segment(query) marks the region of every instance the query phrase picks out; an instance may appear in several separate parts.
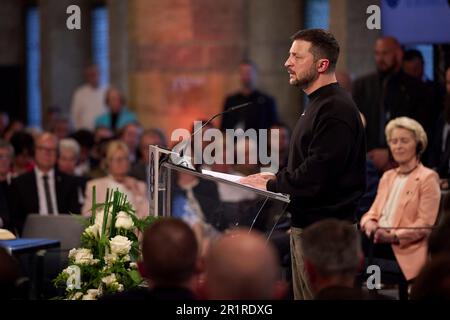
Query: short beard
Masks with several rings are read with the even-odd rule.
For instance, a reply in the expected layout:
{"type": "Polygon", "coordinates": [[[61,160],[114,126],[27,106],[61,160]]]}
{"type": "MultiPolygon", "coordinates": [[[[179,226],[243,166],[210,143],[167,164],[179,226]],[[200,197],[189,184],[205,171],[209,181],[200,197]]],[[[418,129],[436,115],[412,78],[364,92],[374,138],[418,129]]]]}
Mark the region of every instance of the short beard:
{"type": "Polygon", "coordinates": [[[303,90],[311,86],[312,83],[318,79],[319,74],[316,70],[314,64],[306,73],[301,75],[291,82],[291,85],[297,86],[301,89],[303,90]]]}

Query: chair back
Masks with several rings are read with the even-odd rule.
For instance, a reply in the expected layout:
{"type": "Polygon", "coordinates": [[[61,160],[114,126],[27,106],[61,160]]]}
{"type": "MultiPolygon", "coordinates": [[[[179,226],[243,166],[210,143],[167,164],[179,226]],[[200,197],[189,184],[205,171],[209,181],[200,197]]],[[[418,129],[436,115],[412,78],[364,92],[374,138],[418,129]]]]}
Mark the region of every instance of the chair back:
{"type": "Polygon", "coordinates": [[[59,240],[61,245],[60,248],[61,251],[69,250],[73,248],[78,248],[80,245],[80,237],[85,227],[83,225],[80,221],[80,216],[75,216],[66,214],[58,215],[47,215],[45,216],[37,214],[29,214],[27,217],[22,235],[25,238],[46,238],[59,240]]]}

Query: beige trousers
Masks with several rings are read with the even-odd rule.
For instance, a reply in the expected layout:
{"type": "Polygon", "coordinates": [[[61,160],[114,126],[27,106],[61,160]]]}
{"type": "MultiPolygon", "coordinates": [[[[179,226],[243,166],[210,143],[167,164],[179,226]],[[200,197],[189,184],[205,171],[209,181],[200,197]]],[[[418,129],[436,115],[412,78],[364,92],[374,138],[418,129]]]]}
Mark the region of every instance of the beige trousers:
{"type": "Polygon", "coordinates": [[[313,295],[307,280],[307,278],[304,266],[303,255],[300,244],[301,244],[301,238],[300,236],[303,230],[304,229],[291,227],[290,246],[291,251],[292,273],[293,291],[295,300],[313,300],[313,295]]]}

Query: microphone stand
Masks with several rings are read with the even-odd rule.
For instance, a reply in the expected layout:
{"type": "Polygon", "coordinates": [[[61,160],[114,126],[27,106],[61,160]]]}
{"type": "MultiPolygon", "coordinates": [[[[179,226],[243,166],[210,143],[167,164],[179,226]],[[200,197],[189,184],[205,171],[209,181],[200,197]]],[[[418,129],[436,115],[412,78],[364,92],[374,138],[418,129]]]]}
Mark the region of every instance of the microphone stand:
{"type": "MultiPolygon", "coordinates": [[[[171,152],[170,160],[171,158],[173,164],[185,167],[185,168],[199,172],[200,170],[193,165],[190,159],[184,156],[183,152],[187,145],[180,147],[180,145],[186,141],[182,141],[176,145],[172,148],[171,152]],[[179,153],[173,150],[180,148],[181,147],[181,149],[179,153]],[[178,155],[178,159],[174,157],[178,155]]],[[[201,127],[196,129],[191,135],[188,141],[187,139],[187,144],[190,145],[191,138],[195,136],[199,132],[214,119],[224,114],[238,110],[252,104],[252,102],[249,102],[234,106],[226,110],[216,114],[205,122],[201,127]]]]}

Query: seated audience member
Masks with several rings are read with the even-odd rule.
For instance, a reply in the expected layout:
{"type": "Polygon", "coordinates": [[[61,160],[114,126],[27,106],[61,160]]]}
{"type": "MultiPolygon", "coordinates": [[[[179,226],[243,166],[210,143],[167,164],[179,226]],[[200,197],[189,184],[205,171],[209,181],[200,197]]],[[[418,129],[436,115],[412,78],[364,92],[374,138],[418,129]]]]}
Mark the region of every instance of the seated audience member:
{"type": "Polygon", "coordinates": [[[285,293],[285,289],[278,280],[279,274],[279,268],[277,254],[273,246],[267,242],[265,237],[256,232],[250,232],[247,230],[234,230],[221,236],[216,242],[212,242],[206,255],[205,266],[204,293],[207,298],[213,300],[260,300],[279,299],[283,297],[285,293]]]}
{"type": "Polygon", "coordinates": [[[11,139],[14,134],[25,130],[25,126],[22,120],[15,119],[11,121],[6,128],[3,133],[3,137],[6,141],[10,141],[11,143],[11,139]]]}
{"type": "Polygon", "coordinates": [[[11,170],[12,177],[16,177],[22,174],[32,171],[34,166],[33,160],[34,152],[34,141],[32,135],[24,131],[21,131],[16,133],[11,137],[10,142],[14,149],[14,156],[12,165],[11,170]]]}
{"type": "Polygon", "coordinates": [[[173,218],[162,218],[152,224],[149,228],[145,230],[142,243],[142,261],[138,264],[140,272],[143,278],[147,280],[148,288],[141,288],[130,290],[126,292],[104,297],[105,300],[194,300],[195,296],[193,292],[197,282],[197,276],[200,270],[199,255],[199,246],[193,231],[188,225],[179,219],[173,218]]]}
{"type": "Polygon", "coordinates": [[[95,144],[94,137],[93,133],[88,130],[82,129],[73,133],[70,137],[74,139],[79,144],[80,148],[80,153],[78,163],[75,169],[75,175],[80,176],[87,176],[88,172],[90,171],[91,167],[90,161],[91,151],[95,144]]]}
{"type": "Polygon", "coordinates": [[[80,205],[78,197],[78,181],[72,176],[64,174],[55,168],[57,157],[57,150],[58,142],[56,136],[45,131],[36,138],[35,167],[32,171],[22,175],[12,180],[9,193],[10,207],[12,212],[11,219],[15,228],[21,233],[26,219],[27,215],[31,213],[38,213],[42,215],[65,213],[80,213],[80,205]]]}
{"type": "Polygon", "coordinates": [[[270,135],[275,134],[272,131],[278,130],[278,144],[271,146],[271,136],[268,137],[268,141],[269,149],[271,153],[278,153],[278,163],[274,164],[271,163],[266,166],[271,167],[269,166],[275,167],[275,174],[279,168],[283,168],[287,165],[290,137],[291,133],[289,127],[285,124],[280,122],[272,125],[270,129],[270,135]]]}
{"type": "Polygon", "coordinates": [[[20,275],[19,272],[19,265],[17,261],[11,256],[8,253],[4,248],[0,247],[0,301],[10,300],[16,298],[17,289],[16,285],[20,275]]]}
{"type": "Polygon", "coordinates": [[[117,88],[111,87],[105,92],[105,103],[109,110],[96,118],[95,123],[95,127],[103,126],[108,128],[114,132],[116,132],[128,124],[137,122],[135,114],[127,109],[125,105],[125,99],[121,92],[117,88]]]}
{"type": "Polygon", "coordinates": [[[360,288],[354,288],[356,275],[363,262],[363,256],[359,234],[355,227],[347,222],[334,219],[326,219],[307,227],[301,235],[302,239],[300,251],[303,253],[305,270],[313,295],[316,300],[362,300],[369,299],[369,295],[362,292],[360,288]]]}
{"type": "Polygon", "coordinates": [[[200,179],[193,175],[180,172],[176,172],[173,176],[173,188],[171,210],[173,216],[181,219],[188,223],[193,229],[197,237],[198,241],[203,238],[205,233],[211,232],[213,235],[217,232],[214,228],[221,229],[222,225],[223,210],[219,204],[220,202],[216,183],[205,179],[200,179]]]}
{"type": "Polygon", "coordinates": [[[437,174],[432,170],[427,168],[421,164],[420,158],[427,145],[427,136],[421,125],[415,120],[405,117],[401,117],[390,121],[387,125],[385,130],[388,144],[394,159],[398,164],[398,168],[387,171],[381,178],[376,198],[370,209],[362,218],[360,224],[362,230],[367,237],[363,236],[364,245],[369,247],[371,241],[375,242],[374,251],[375,257],[397,261],[406,280],[410,281],[415,278],[426,261],[427,253],[427,237],[436,219],[439,207],[440,197],[439,180],[437,174]]]}
{"type": "Polygon", "coordinates": [[[65,174],[75,175],[75,171],[76,167],[80,154],[80,147],[76,140],[70,138],[66,138],[59,141],[58,158],[58,169],[62,172],[67,173],[65,174]]]}
{"type": "Polygon", "coordinates": [[[58,139],[62,139],[67,138],[70,134],[72,130],[71,123],[68,117],[60,116],[54,120],[54,123],[51,129],[51,132],[55,134],[58,138],[58,139]]]}
{"type": "Polygon", "coordinates": [[[444,255],[438,256],[427,262],[427,263],[417,277],[411,289],[411,300],[420,300],[441,301],[443,300],[450,301],[450,255],[444,255]]]}
{"type": "Polygon", "coordinates": [[[124,126],[119,132],[119,139],[127,144],[130,152],[130,158],[131,164],[135,164],[137,159],[138,149],[140,138],[142,134],[142,127],[136,122],[132,122],[124,126]]]}
{"type": "Polygon", "coordinates": [[[106,127],[100,126],[95,129],[93,138],[94,142],[93,146],[90,150],[89,157],[89,169],[86,175],[91,179],[103,177],[107,175],[107,173],[104,168],[104,159],[106,156],[106,149],[110,141],[114,140],[114,134],[110,129],[106,127]]]}
{"type": "Polygon", "coordinates": [[[130,172],[130,175],[142,181],[147,181],[149,160],[149,145],[157,145],[161,147],[167,147],[167,140],[164,134],[161,130],[157,129],[149,129],[144,131],[140,138],[139,145],[139,160],[133,166],[130,172]]]}
{"type": "Polygon", "coordinates": [[[86,194],[85,201],[82,211],[83,215],[91,216],[90,208],[92,203],[92,187],[96,185],[96,200],[102,203],[105,199],[107,189],[113,190],[117,189],[126,194],[128,199],[136,211],[136,216],[143,217],[148,215],[149,205],[147,198],[147,189],[145,184],[132,177],[128,176],[130,165],[128,148],[125,143],[116,140],[110,142],[107,147],[105,163],[108,174],[106,177],[99,178],[91,180],[87,183],[85,194],[86,194]]]}
{"type": "Polygon", "coordinates": [[[0,138],[0,228],[7,229],[9,228],[10,218],[10,210],[8,196],[8,192],[10,181],[11,181],[10,168],[14,152],[13,147],[6,141],[0,138]]]}
{"type": "Polygon", "coordinates": [[[79,184],[78,189],[79,200],[81,204],[84,203],[84,192],[87,180],[85,177],[79,176],[76,175],[76,168],[80,155],[80,147],[78,143],[74,139],[70,138],[60,139],[58,153],[58,163],[57,161],[59,171],[69,175],[76,176],[75,177],[79,184]]]}

